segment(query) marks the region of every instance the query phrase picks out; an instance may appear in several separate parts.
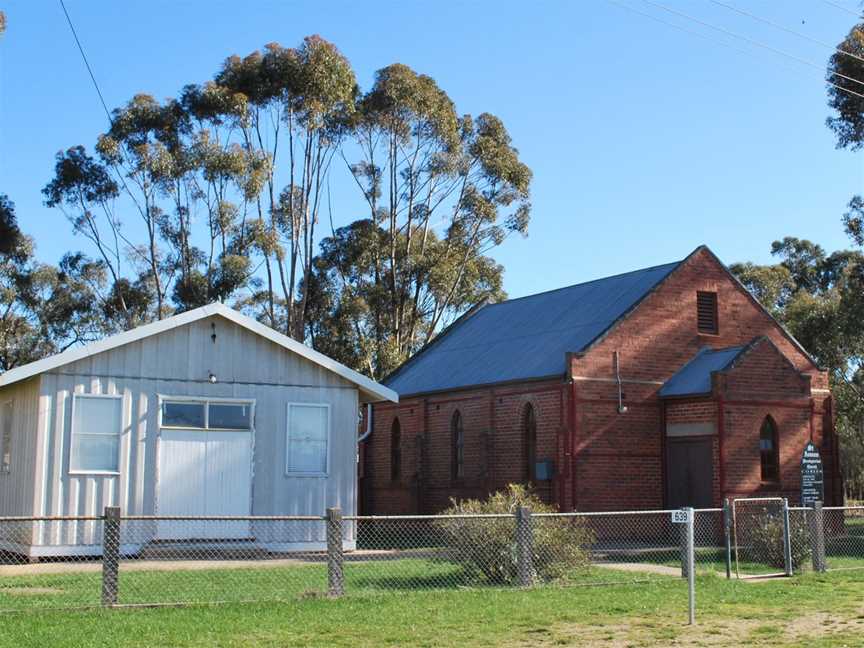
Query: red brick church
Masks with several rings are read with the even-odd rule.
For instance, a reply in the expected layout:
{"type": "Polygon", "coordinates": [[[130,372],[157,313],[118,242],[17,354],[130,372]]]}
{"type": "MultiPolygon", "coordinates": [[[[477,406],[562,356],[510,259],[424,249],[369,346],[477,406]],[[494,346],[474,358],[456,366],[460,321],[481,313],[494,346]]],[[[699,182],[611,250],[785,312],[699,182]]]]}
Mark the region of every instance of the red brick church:
{"type": "Polygon", "coordinates": [[[797,505],[802,451],[810,439],[819,447],[824,466],[826,504],[839,503],[842,493],[828,376],[802,347],[750,294],[707,247],[702,246],[683,260],[507,301],[480,305],[464,315],[384,382],[400,394],[400,403],[374,405],[372,433],[361,447],[360,507],[368,514],[431,513],[446,507],[450,498],[482,497],[513,482],[531,483],[544,499],[564,510],[584,511],[719,506],[724,497],[784,495],[797,505]]]}

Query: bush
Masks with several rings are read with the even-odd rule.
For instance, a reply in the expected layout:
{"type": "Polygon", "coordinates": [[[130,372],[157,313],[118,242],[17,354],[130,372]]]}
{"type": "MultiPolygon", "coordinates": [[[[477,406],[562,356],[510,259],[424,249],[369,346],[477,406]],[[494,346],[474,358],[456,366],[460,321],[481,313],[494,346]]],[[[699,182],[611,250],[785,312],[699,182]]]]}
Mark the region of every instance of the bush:
{"type": "MultiPolygon", "coordinates": [[[[754,519],[750,531],[751,559],[755,562],[764,563],[779,569],[785,569],[783,519],[782,512],[765,509],[754,519]]],[[[796,517],[790,520],[790,532],[792,563],[794,569],[800,571],[808,564],[811,554],[809,532],[805,521],[796,517]]]]}
{"type": "MultiPolygon", "coordinates": [[[[436,525],[441,532],[445,548],[444,559],[460,565],[469,577],[501,585],[518,584],[518,558],[515,517],[502,518],[470,518],[437,520],[436,525]]],[[[533,563],[535,580],[545,581],[564,580],[590,564],[590,547],[594,540],[594,535],[581,518],[557,518],[534,518],[533,523],[533,563]]],[[[556,512],[555,508],[545,504],[529,489],[522,485],[510,484],[505,491],[498,492],[483,500],[451,501],[451,505],[443,514],[456,515],[513,514],[519,506],[526,507],[534,514],[556,512]]]]}

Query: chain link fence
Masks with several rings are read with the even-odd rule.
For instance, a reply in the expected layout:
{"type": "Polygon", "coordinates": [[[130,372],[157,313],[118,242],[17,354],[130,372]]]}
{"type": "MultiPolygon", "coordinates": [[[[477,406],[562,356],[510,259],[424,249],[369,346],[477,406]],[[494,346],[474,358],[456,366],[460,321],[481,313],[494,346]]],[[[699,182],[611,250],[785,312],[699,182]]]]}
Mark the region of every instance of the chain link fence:
{"type": "Polygon", "coordinates": [[[334,509],[321,516],[187,517],[121,516],[119,509],[109,508],[104,516],[69,518],[0,518],[0,612],[96,606],[124,606],[294,600],[309,597],[400,594],[425,590],[497,589],[677,583],[686,577],[694,594],[693,577],[706,574],[729,577],[795,573],[803,570],[864,569],[864,507],[797,509],[780,500],[736,500],[723,508],[695,510],[689,517],[667,510],[590,513],[534,513],[521,507],[504,514],[417,516],[342,516],[334,509]]]}

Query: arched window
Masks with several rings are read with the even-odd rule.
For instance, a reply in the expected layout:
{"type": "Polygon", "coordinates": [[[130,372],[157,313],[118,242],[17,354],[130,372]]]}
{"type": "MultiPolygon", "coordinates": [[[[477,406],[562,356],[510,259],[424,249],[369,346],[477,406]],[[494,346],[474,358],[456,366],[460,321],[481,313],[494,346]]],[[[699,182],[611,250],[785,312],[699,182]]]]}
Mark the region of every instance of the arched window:
{"type": "Polygon", "coordinates": [[[453,479],[458,479],[464,477],[464,432],[462,416],[460,412],[456,410],[453,415],[451,421],[451,475],[453,479]]]}
{"type": "Polygon", "coordinates": [[[761,470],[761,479],[764,481],[779,481],[779,452],[777,427],[774,421],[770,416],[766,416],[760,429],[760,437],[759,441],[761,470]]]}
{"type": "Polygon", "coordinates": [[[402,469],[401,432],[401,427],[398,417],[392,422],[390,445],[390,466],[391,480],[400,480],[402,469]]]}
{"type": "Polygon", "coordinates": [[[537,429],[535,412],[533,406],[529,403],[525,407],[522,419],[522,427],[524,470],[524,477],[527,482],[534,482],[536,478],[537,429]]]}

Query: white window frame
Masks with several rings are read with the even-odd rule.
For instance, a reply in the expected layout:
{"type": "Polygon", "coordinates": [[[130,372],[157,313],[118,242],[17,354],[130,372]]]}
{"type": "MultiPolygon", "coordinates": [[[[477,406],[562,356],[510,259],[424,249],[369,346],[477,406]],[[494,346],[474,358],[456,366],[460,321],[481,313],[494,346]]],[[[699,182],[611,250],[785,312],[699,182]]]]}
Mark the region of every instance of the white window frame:
{"type": "Polygon", "coordinates": [[[329,477],[331,462],[331,407],[329,403],[307,402],[288,402],[286,408],[286,422],[285,439],[286,443],[285,452],[285,475],[292,477],[301,477],[324,478],[329,477]],[[325,469],[323,472],[319,471],[296,471],[290,469],[290,453],[291,445],[290,441],[291,419],[291,411],[292,407],[316,407],[325,409],[326,413],[326,432],[325,469]]]}
{"type": "Polygon", "coordinates": [[[72,398],[68,466],[68,475],[97,475],[116,476],[120,475],[120,469],[122,466],[122,445],[121,441],[124,427],[123,420],[123,394],[108,394],[74,393],[72,398]],[[74,438],[76,433],[75,426],[75,419],[76,403],[81,399],[113,399],[121,401],[120,414],[120,424],[116,436],[118,441],[117,446],[117,470],[113,471],[73,469],[74,438]]]}
{"type": "MultiPolygon", "coordinates": [[[[2,432],[6,424],[2,417],[2,413],[7,406],[11,406],[12,416],[11,414],[13,425],[14,423],[15,410],[14,399],[10,399],[0,402],[0,475],[7,475],[11,473],[12,460],[11,451],[10,454],[9,466],[4,466],[2,462],[2,456],[6,453],[7,449],[5,445],[2,432]]],[[[13,445],[12,440],[15,431],[14,427],[10,426],[10,433],[9,442],[11,447],[13,445]]]]}
{"type": "Polygon", "coordinates": [[[230,398],[183,396],[174,396],[166,394],[158,394],[158,429],[179,430],[198,430],[214,432],[254,432],[255,426],[255,412],[256,400],[247,398],[230,398]],[[199,403],[204,405],[204,427],[190,426],[162,425],[163,407],[165,402],[199,403]],[[249,428],[209,428],[209,408],[210,404],[248,405],[250,407],[249,428]]]}

